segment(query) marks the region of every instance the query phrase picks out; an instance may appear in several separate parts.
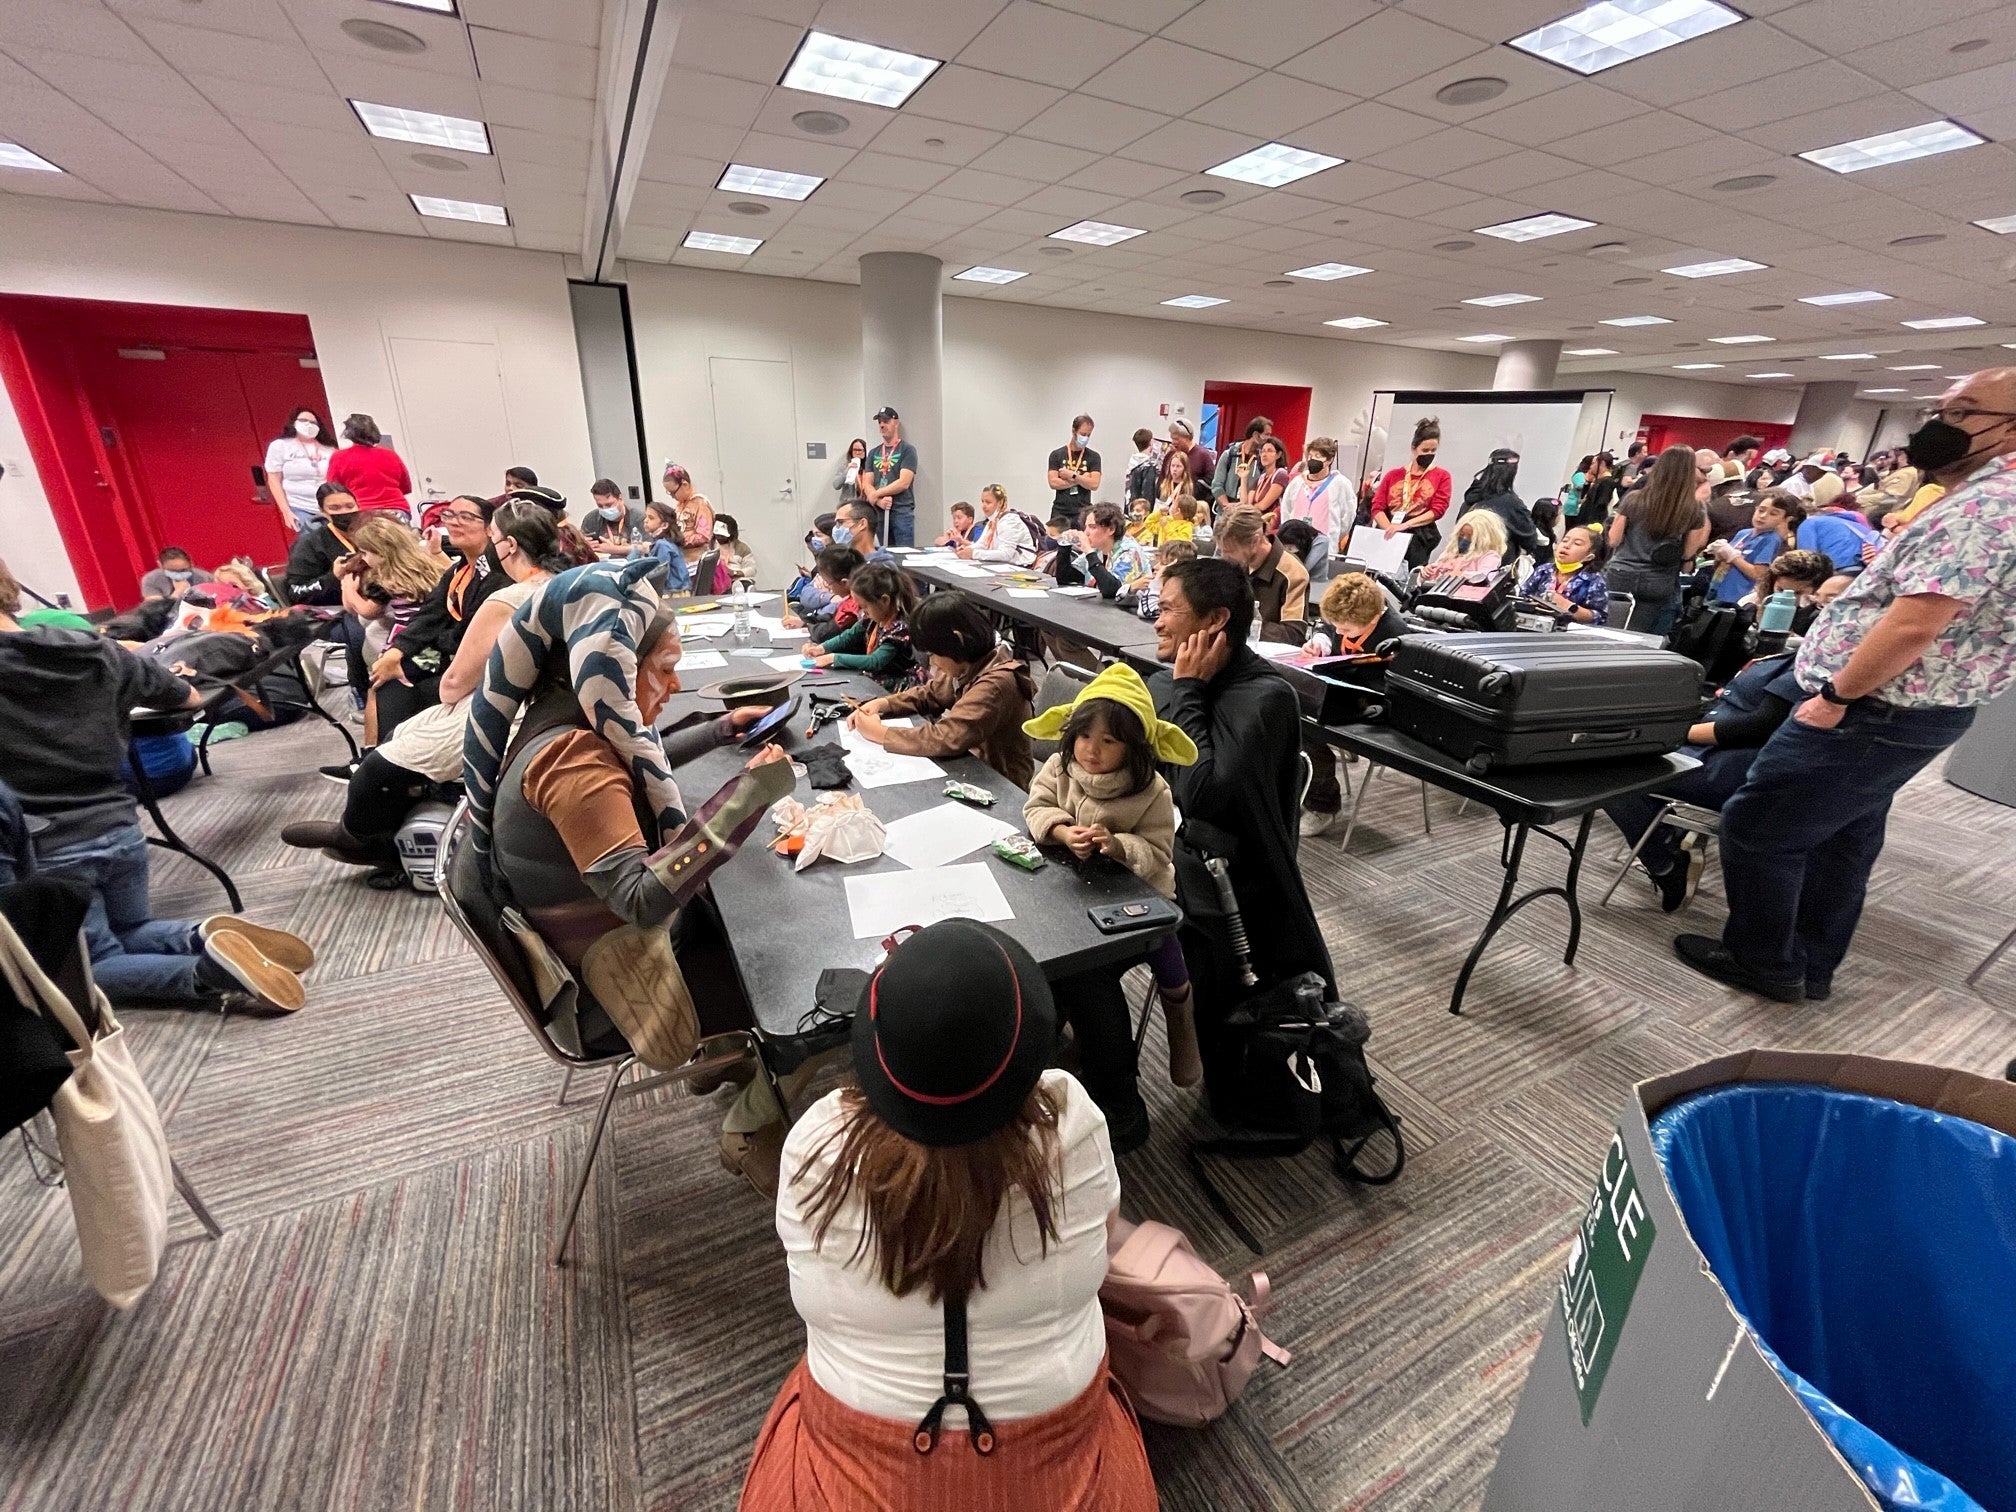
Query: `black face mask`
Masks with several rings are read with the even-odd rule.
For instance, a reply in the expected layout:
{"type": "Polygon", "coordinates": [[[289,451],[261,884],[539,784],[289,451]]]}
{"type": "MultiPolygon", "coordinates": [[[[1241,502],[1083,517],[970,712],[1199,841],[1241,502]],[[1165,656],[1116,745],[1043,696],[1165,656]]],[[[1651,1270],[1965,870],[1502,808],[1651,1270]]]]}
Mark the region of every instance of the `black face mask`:
{"type": "Polygon", "coordinates": [[[1935,417],[1928,420],[1909,437],[1908,455],[1912,464],[1930,472],[1941,471],[1961,461],[1976,448],[1977,438],[1962,428],[1935,417]]]}
{"type": "Polygon", "coordinates": [[[1435,453],[1431,452],[1416,453],[1415,461],[1418,467],[1425,470],[1433,465],[1435,453]]]}
{"type": "Polygon", "coordinates": [[[1311,476],[1319,475],[1324,469],[1324,462],[1319,458],[1311,458],[1306,460],[1305,465],[1308,472],[1311,476]]]}
{"type": "Polygon", "coordinates": [[[354,526],[358,515],[357,510],[345,513],[333,514],[325,516],[328,524],[334,529],[341,531],[347,531],[354,526]]]}

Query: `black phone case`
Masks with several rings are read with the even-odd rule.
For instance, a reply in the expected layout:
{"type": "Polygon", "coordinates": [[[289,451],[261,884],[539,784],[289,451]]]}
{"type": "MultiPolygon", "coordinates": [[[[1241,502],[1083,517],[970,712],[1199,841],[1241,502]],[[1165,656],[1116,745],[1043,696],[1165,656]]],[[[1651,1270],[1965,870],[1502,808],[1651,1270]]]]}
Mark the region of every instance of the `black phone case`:
{"type": "Polygon", "coordinates": [[[1100,905],[1088,909],[1088,915],[1098,930],[1105,934],[1127,933],[1179,922],[1181,917],[1180,911],[1168,900],[1157,897],[1129,903],[1100,905]]]}

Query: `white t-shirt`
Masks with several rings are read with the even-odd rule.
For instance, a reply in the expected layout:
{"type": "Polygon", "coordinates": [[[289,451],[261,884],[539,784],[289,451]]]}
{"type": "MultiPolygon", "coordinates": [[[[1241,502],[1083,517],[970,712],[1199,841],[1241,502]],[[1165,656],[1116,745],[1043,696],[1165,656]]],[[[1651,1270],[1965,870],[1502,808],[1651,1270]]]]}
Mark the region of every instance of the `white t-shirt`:
{"type": "MultiPolygon", "coordinates": [[[[1092,1381],[1107,1346],[1097,1292],[1107,1272],[1106,1220],[1119,1201],[1120,1187],[1103,1114],[1072,1075],[1052,1068],[1041,1081],[1059,1100],[1060,1195],[1052,1210],[1059,1237],[1044,1251],[1039,1244],[1032,1212],[1020,1189],[1010,1194],[987,1241],[984,1264],[987,1285],[968,1302],[969,1359],[973,1396],[994,1423],[1030,1418],[1067,1403],[1092,1381]]],[[[847,1406],[877,1417],[914,1424],[943,1393],[943,1310],[920,1289],[899,1300],[882,1286],[869,1255],[853,1260],[862,1229],[861,1205],[850,1197],[817,1249],[804,1211],[837,1150],[842,1101],[837,1090],[817,1102],[795,1123],[785,1142],[776,1223],[788,1257],[793,1303],[806,1325],[808,1363],[813,1379],[847,1406]],[[794,1178],[809,1157],[824,1152],[802,1181],[794,1178]]],[[[963,1413],[953,1409],[944,1426],[961,1429],[963,1413]]]]}
{"type": "Polygon", "coordinates": [[[334,450],[322,446],[317,442],[296,437],[280,437],[270,443],[265,457],[264,470],[280,475],[286,502],[297,515],[312,517],[318,514],[317,490],[327,479],[328,464],[334,450]]]}
{"type": "Polygon", "coordinates": [[[1030,564],[1039,553],[1038,543],[1032,540],[1027,524],[1020,515],[1004,508],[999,514],[982,522],[980,535],[973,551],[974,560],[1030,564]]]}

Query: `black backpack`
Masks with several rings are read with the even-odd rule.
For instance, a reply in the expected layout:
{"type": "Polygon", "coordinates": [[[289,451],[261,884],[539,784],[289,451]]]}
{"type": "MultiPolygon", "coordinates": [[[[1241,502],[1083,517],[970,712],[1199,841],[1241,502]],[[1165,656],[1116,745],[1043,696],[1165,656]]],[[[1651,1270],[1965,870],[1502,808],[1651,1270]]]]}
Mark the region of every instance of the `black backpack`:
{"type": "Polygon", "coordinates": [[[1202,1163],[1205,1156],[1243,1158],[1296,1156],[1321,1139],[1329,1143],[1335,1168],[1347,1182],[1384,1186],[1400,1177],[1406,1157],[1398,1121],[1381,1100],[1363,1052],[1371,1031],[1365,1012],[1352,1005],[1326,1001],[1326,983],[1313,971],[1278,984],[1241,1003],[1218,1027],[1207,1063],[1209,1107],[1230,1137],[1191,1143],[1185,1155],[1191,1171],[1216,1211],[1248,1248],[1259,1254],[1261,1246],[1215,1186],[1202,1163]],[[1360,1161],[1369,1143],[1383,1131],[1392,1135],[1393,1153],[1388,1170],[1367,1170],[1360,1161]]]}

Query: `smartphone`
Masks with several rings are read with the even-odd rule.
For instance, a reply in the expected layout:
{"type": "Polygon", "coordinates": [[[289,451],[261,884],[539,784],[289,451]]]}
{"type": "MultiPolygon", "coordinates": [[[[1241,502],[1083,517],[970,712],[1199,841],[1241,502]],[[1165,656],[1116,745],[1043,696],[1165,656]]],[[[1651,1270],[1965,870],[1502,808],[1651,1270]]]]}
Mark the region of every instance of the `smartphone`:
{"type": "Polygon", "coordinates": [[[739,747],[747,751],[763,743],[783,726],[795,712],[799,701],[794,697],[770,711],[743,732],[739,747]]]}
{"type": "Polygon", "coordinates": [[[1097,929],[1104,934],[1116,934],[1180,923],[1182,916],[1174,904],[1165,899],[1157,897],[1129,903],[1100,905],[1087,909],[1088,915],[1097,929]]]}

